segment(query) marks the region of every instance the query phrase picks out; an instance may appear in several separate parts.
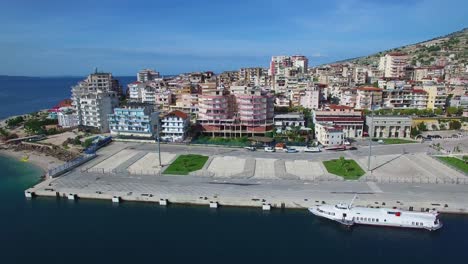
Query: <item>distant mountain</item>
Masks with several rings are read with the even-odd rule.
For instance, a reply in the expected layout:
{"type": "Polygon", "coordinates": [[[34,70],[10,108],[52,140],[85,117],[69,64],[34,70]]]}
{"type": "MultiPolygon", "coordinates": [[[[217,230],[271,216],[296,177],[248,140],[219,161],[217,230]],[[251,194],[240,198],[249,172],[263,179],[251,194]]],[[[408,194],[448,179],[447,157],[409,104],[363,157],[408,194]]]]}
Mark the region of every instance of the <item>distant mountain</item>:
{"type": "Polygon", "coordinates": [[[402,52],[407,53],[410,57],[410,62],[412,65],[425,66],[431,65],[438,57],[450,57],[451,63],[461,63],[468,64],[468,28],[464,28],[464,29],[442,36],[434,38],[429,40],[392,49],[383,51],[367,56],[352,58],[335,62],[338,63],[351,62],[360,65],[377,65],[379,62],[379,58],[389,52],[402,52]]]}

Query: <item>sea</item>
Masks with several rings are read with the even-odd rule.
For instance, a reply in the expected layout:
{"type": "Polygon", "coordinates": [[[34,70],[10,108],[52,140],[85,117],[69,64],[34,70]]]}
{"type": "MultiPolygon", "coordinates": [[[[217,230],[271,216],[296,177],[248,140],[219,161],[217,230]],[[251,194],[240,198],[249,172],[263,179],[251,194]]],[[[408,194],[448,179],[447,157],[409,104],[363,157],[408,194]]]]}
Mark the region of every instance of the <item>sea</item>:
{"type": "MultiPolygon", "coordinates": [[[[435,232],[416,230],[359,226],[349,229],[332,222],[312,216],[305,210],[283,210],[277,209],[267,212],[254,208],[221,207],[217,209],[211,209],[206,206],[194,206],[172,205],[163,208],[153,203],[124,202],[114,206],[111,201],[79,200],[73,202],[63,199],[39,197],[28,200],[24,196],[24,190],[40,180],[41,170],[31,164],[0,156],[0,263],[193,263],[328,263],[356,263],[360,264],[375,263],[464,263],[468,258],[468,215],[442,215],[445,227],[435,232]]],[[[76,79],[45,79],[40,80],[46,85],[39,87],[23,80],[27,88],[17,84],[10,85],[24,93],[40,89],[35,98],[29,97],[30,102],[35,102],[35,106],[12,107],[18,111],[10,111],[7,115],[25,113],[48,107],[56,102],[50,98],[62,99],[69,94],[69,87],[76,79]]],[[[2,94],[15,94],[7,90],[0,80],[2,94]]]]}

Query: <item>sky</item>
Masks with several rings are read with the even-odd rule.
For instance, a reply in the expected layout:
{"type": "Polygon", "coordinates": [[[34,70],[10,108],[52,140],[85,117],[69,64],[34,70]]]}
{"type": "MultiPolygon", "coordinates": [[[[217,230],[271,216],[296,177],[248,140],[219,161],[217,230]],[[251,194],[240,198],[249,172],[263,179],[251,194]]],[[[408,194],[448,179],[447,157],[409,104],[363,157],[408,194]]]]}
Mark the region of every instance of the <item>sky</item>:
{"type": "Polygon", "coordinates": [[[47,76],[85,76],[96,68],[118,75],[135,75],[138,70],[144,68],[153,68],[165,75],[194,71],[214,71],[235,70],[241,67],[267,67],[272,55],[291,55],[300,54],[308,57],[310,66],[371,54],[376,52],[441,36],[468,27],[468,1],[464,0],[329,0],[325,1],[307,0],[302,1],[286,0],[165,0],[78,0],[0,0],[0,75],[47,76]]]}

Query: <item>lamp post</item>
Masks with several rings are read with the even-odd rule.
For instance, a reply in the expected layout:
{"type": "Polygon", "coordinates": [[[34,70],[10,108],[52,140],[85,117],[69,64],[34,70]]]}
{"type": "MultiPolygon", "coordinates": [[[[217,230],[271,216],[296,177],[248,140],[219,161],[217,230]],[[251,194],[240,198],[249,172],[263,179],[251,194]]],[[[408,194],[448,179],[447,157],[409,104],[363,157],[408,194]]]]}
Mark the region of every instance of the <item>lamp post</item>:
{"type": "Polygon", "coordinates": [[[371,160],[372,144],[372,140],[374,131],[373,126],[373,117],[374,113],[373,108],[373,93],[371,93],[371,105],[370,103],[371,111],[371,116],[369,136],[369,152],[367,168],[368,171],[371,171],[371,160]]]}
{"type": "Polygon", "coordinates": [[[156,112],[152,113],[152,120],[155,121],[156,121],[156,135],[155,135],[157,142],[157,149],[158,153],[159,167],[162,167],[161,157],[160,146],[160,123],[159,112],[156,112]]]}

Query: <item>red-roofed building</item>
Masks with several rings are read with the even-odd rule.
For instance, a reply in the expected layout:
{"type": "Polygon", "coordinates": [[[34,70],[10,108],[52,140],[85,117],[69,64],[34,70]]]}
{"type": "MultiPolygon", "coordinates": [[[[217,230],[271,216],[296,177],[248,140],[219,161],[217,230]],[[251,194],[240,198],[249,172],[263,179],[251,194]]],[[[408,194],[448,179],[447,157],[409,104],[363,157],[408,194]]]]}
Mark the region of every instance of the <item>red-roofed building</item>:
{"type": "Polygon", "coordinates": [[[313,111],[313,122],[317,131],[317,124],[321,125],[332,126],[336,126],[340,127],[345,138],[361,138],[363,135],[364,123],[364,119],[361,112],[353,109],[346,106],[336,105],[329,105],[327,110],[317,110],[313,111]]]}
{"type": "Polygon", "coordinates": [[[357,89],[356,104],[355,108],[358,109],[371,109],[371,103],[374,107],[380,107],[382,103],[382,96],[383,92],[381,88],[371,87],[359,87],[357,89]]]}
{"type": "Polygon", "coordinates": [[[161,138],[168,141],[173,142],[181,142],[186,138],[188,129],[190,125],[190,119],[189,115],[179,110],[175,110],[165,115],[161,121],[162,125],[161,126],[161,138]]]}

